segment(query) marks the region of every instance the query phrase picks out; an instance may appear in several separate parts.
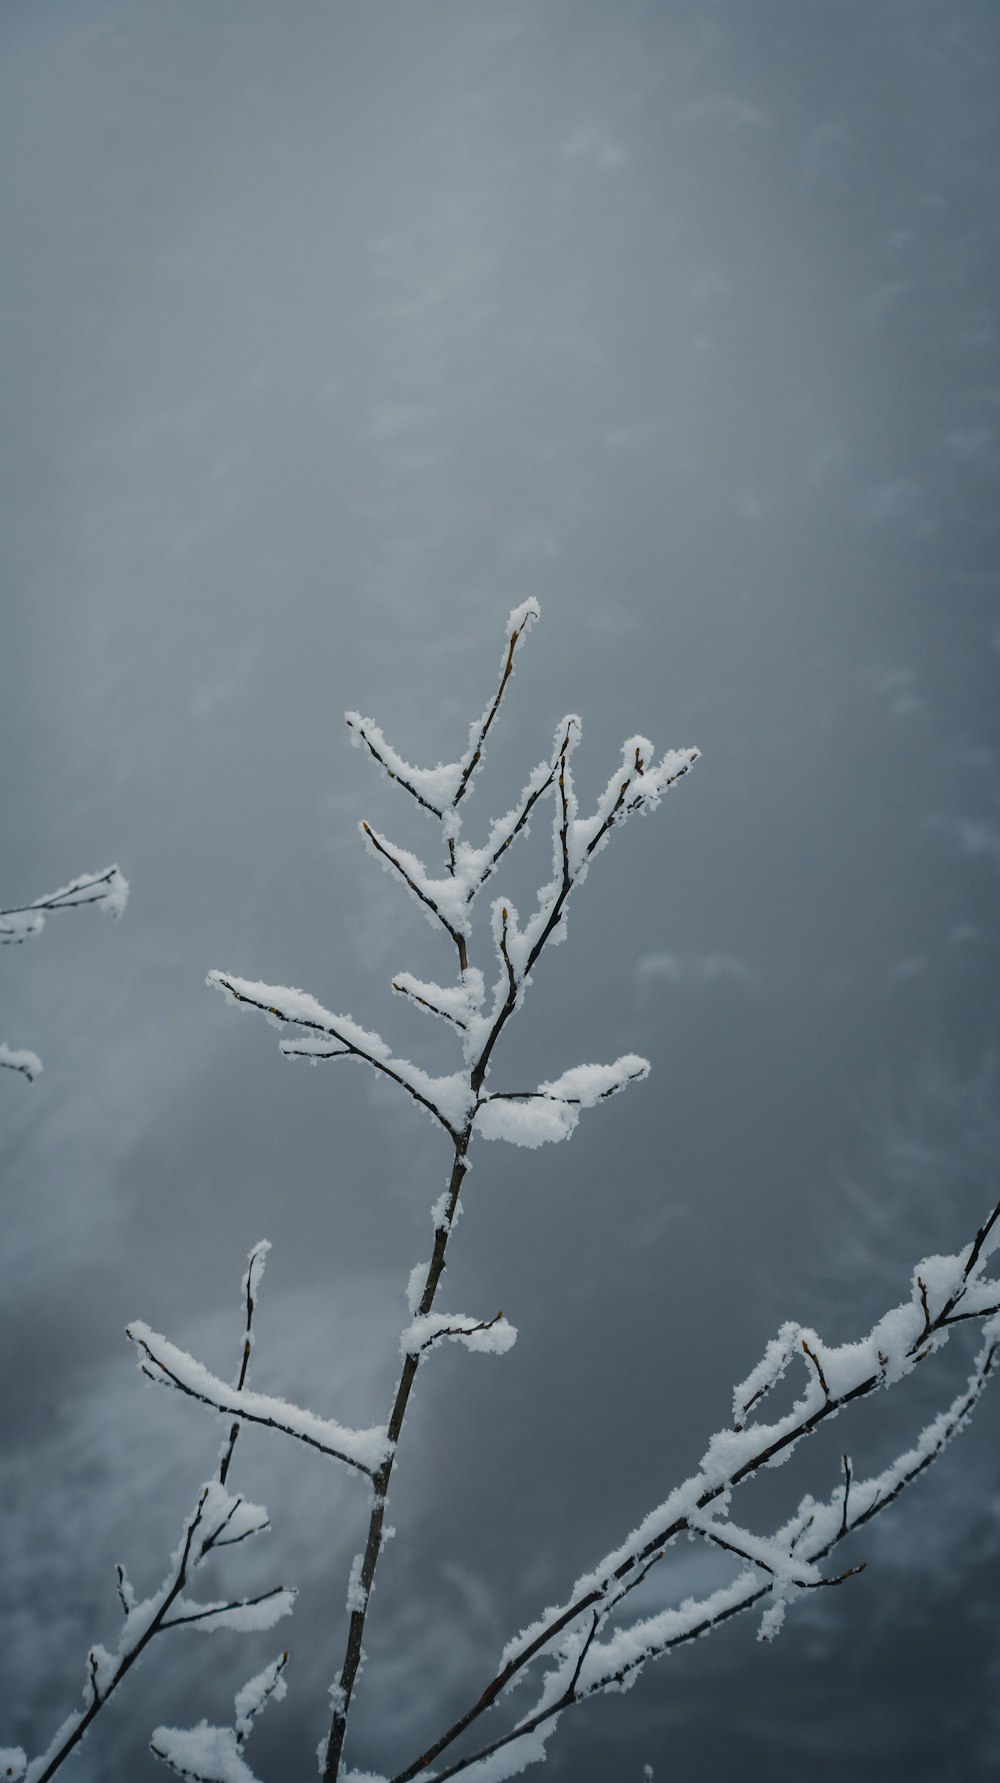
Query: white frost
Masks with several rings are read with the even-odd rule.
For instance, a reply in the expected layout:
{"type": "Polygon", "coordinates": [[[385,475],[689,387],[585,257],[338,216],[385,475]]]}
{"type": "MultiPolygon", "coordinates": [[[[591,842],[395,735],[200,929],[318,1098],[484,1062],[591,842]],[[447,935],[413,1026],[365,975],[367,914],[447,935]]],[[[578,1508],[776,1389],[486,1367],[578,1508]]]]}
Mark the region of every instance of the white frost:
{"type": "Polygon", "coordinates": [[[44,926],[46,913],[93,904],[114,917],[120,917],[126,905],[129,891],[129,883],[115,865],[100,873],[80,875],[66,885],[26,906],[0,911],[0,944],[20,943],[41,933],[44,926]]]}
{"type": "Polygon", "coordinates": [[[517,1337],[517,1329],[501,1315],[490,1321],[478,1321],[467,1316],[431,1313],[417,1318],[401,1333],[399,1346],[401,1355],[415,1355],[441,1338],[459,1342],[470,1350],[486,1353],[503,1354],[513,1347],[517,1337]]]}
{"type": "Polygon", "coordinates": [[[141,1350],[140,1369],[148,1362],[155,1377],[208,1402],[215,1409],[229,1416],[278,1427],[337,1459],[346,1460],[368,1471],[376,1470],[384,1460],[388,1449],[387,1434],[383,1426],[357,1431],[318,1416],[279,1397],[260,1394],[249,1390],[238,1391],[205,1369],[202,1364],[140,1320],[127,1327],[127,1333],[141,1350]]]}
{"type": "Polygon", "coordinates": [[[7,1068],[24,1075],[30,1082],[43,1071],[42,1062],[37,1054],[29,1049],[13,1049],[5,1043],[0,1043],[0,1068],[7,1068]]]}
{"type": "Polygon", "coordinates": [[[480,1104],[476,1119],[476,1130],[486,1139],[501,1139],[530,1148],[569,1137],[578,1123],[581,1109],[593,1107],[625,1088],[628,1083],[646,1078],[650,1069],[648,1061],[635,1054],[628,1054],[607,1065],[590,1064],[571,1068],[555,1080],[541,1084],[538,1090],[522,1097],[497,1095],[487,1098],[480,1104]]]}
{"type": "Polygon", "coordinates": [[[318,1030],[325,1040],[316,1033],[280,1043],[280,1050],[287,1056],[326,1058],[340,1055],[356,1057],[400,1082],[423,1105],[453,1127],[461,1126],[473,1101],[467,1080],[460,1072],[434,1078],[406,1059],[396,1057],[378,1034],[360,1026],[351,1017],[330,1013],[310,994],[295,988],[245,979],[213,969],[205,981],[221,991],[231,1003],[245,1002],[263,1011],[274,1024],[318,1030]]]}
{"type": "Polygon", "coordinates": [[[151,1740],[151,1751],[191,1783],[257,1783],[242,1754],[242,1748],[256,1717],[270,1700],[279,1701],[285,1696],[287,1688],[283,1673],[287,1658],[285,1653],[241,1688],[234,1700],[235,1726],[228,1728],[213,1727],[203,1720],[194,1729],[156,1728],[151,1740]]]}

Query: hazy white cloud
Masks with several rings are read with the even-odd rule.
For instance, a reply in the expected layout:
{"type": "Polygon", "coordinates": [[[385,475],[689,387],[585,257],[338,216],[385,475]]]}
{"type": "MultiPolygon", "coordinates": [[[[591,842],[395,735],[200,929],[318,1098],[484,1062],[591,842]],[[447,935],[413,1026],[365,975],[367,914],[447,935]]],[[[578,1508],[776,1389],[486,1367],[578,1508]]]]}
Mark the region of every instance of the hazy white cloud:
{"type": "Polygon", "coordinates": [[[685,957],[669,952],[652,952],[641,955],[637,961],[634,970],[640,985],[647,986],[659,981],[672,984],[691,983],[706,985],[725,980],[731,980],[750,986],[759,982],[759,975],[737,956],[720,951],[685,957]]]}
{"type": "Polygon", "coordinates": [[[613,138],[600,126],[590,124],[577,127],[559,144],[558,155],[560,160],[567,163],[580,162],[604,169],[615,169],[625,165],[629,159],[628,152],[622,144],[613,138]]]}
{"type": "Polygon", "coordinates": [[[704,96],[680,107],[675,114],[676,121],[683,124],[698,124],[703,123],[718,124],[731,132],[772,128],[772,119],[763,109],[732,94],[722,93],[704,96]]]}
{"type": "Polygon", "coordinates": [[[909,666],[889,669],[870,668],[865,671],[865,677],[885,699],[894,718],[901,719],[909,717],[923,709],[923,703],[915,692],[916,672],[909,666]]]}

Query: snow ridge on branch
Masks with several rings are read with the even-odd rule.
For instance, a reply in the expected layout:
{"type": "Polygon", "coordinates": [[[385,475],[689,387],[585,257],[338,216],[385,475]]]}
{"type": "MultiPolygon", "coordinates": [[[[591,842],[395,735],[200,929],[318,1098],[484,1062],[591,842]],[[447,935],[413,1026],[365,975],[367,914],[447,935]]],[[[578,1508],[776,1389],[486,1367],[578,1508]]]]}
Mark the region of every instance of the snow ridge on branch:
{"type": "Polygon", "coordinates": [[[47,913],[93,904],[114,918],[120,917],[128,901],[129,885],[116,864],[100,873],[81,875],[55,892],[44,896],[27,905],[0,910],[0,945],[18,944],[38,936],[43,930],[47,913]]]}
{"type": "Polygon", "coordinates": [[[232,1727],[213,1727],[203,1720],[195,1728],[186,1730],[158,1726],[153,1734],[149,1749],[189,1783],[257,1783],[244,1758],[243,1748],[257,1717],[270,1700],[279,1701],[286,1695],[287,1685],[283,1674],[289,1655],[285,1652],[241,1688],[234,1700],[235,1721],[232,1727]]]}
{"type": "MultiPolygon", "coordinates": [[[[0,910],[0,945],[17,945],[41,935],[48,913],[94,904],[115,919],[120,917],[127,903],[129,884],[116,864],[100,873],[81,875],[57,891],[35,900],[31,904],[0,910]]],[[[42,1060],[32,1049],[14,1048],[0,1042],[0,1069],[10,1069],[32,1082],[43,1070],[42,1060]]]]}
{"type": "Polygon", "coordinates": [[[140,1350],[139,1368],[148,1378],[176,1390],[229,1417],[271,1428],[297,1439],[320,1453],[370,1475],[386,1459],[388,1433],[381,1427],[356,1432],[277,1397],[231,1388],[186,1352],[138,1320],[127,1327],[127,1334],[140,1350]]]}

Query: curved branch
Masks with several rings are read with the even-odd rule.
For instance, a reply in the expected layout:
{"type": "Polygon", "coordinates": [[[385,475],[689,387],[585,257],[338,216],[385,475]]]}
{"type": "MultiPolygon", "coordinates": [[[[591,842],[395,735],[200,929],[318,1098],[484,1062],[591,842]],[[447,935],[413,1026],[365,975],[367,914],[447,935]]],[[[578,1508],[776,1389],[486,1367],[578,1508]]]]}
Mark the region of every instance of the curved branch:
{"type": "Polygon", "coordinates": [[[152,1363],[152,1368],[140,1363],[141,1372],[160,1385],[172,1387],[218,1413],[231,1414],[241,1422],[251,1422],[294,1438],[330,1458],[341,1462],[372,1478],[375,1466],[348,1452],[333,1439],[318,1433],[331,1431],[342,1439],[358,1439],[374,1450],[385,1447],[385,1435],[381,1430],[358,1432],[343,1429],[283,1401],[256,1394],[251,1395],[228,1389],[182,1352],[160,1340],[174,1357],[182,1357],[202,1383],[200,1389],[185,1381],[180,1373],[155,1352],[142,1326],[128,1327],[126,1333],[152,1363]]]}
{"type": "MultiPolygon", "coordinates": [[[[368,1064],[406,1090],[411,1097],[436,1118],[454,1140],[457,1131],[439,1107],[404,1076],[389,1060],[391,1055],[381,1059],[373,1051],[356,1040],[346,1030],[348,1024],[334,1025],[337,1019],[325,1011],[321,1011],[323,1019],[266,1002],[250,994],[246,988],[237,988],[244,983],[213,970],[208,976],[208,982],[221,988],[237,1002],[253,1008],[290,1026],[303,1028],[327,1035],[338,1042],[338,1048],[368,1064]]],[[[340,1055],[336,1052],[307,1054],[303,1048],[299,1056],[326,1058],[340,1055]]],[[[307,1003],[318,1010],[319,1006],[310,998],[307,1003]]],[[[271,991],[277,987],[260,987],[271,991]]]]}

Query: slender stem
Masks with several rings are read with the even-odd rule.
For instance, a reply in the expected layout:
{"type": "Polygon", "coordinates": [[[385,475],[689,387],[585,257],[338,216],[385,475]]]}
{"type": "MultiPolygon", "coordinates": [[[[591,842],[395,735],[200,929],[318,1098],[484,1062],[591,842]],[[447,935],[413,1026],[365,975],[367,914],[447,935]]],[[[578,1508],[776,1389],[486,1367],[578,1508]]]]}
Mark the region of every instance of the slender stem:
{"type": "MultiPolygon", "coordinates": [[[[167,1622],[167,1613],[186,1585],[193,1541],[202,1520],[206,1493],[203,1492],[188,1528],[174,1580],[166,1596],[141,1637],[123,1654],[111,1679],[101,1694],[98,1686],[94,1653],[90,1655],[92,1699],[85,1713],[75,1725],[36,1782],[48,1783],[83,1737],[99,1712],[152,1639],[166,1628],[198,1616],[180,1617],[167,1622]]],[[[252,1326],[254,1310],[254,1268],[261,1254],[260,1247],[250,1255],[246,1291],[246,1322],[237,1390],[242,1390],[246,1381],[252,1347],[252,1326]]],[[[199,1564],[214,1547],[232,1545],[268,1527],[266,1522],[227,1542],[221,1537],[243,1499],[237,1499],[218,1528],[203,1542],[195,1563],[199,1564]]],[[[234,1422],[219,1467],[219,1483],[224,1486],[240,1429],[240,1422],[234,1422]]],[[[129,1607],[124,1570],[121,1566],[117,1569],[119,1594],[127,1622],[129,1607]]]]}
{"type": "Polygon", "coordinates": [[[187,1570],[193,1539],[201,1519],[204,1502],[204,1495],[189,1526],[174,1581],[166,1597],[141,1637],[122,1657],[103,1694],[98,1694],[95,1686],[91,1703],[39,1777],[36,1783],[48,1783],[84,1736],[92,1722],[149,1643],[161,1630],[168,1610],[183,1590],[187,1577],[187,1570]]]}
{"type": "MultiPolygon", "coordinates": [[[[470,1087],[475,1101],[473,1113],[462,1132],[453,1134],[455,1149],[444,1218],[436,1230],[434,1248],[419,1308],[421,1317],[431,1311],[444,1267],[448,1242],[466,1170],[476,1107],[494,1048],[517,1005],[520,983],[527,977],[558,924],[575,880],[570,866],[569,843],[570,810],[567,777],[570,739],[568,733],[559,752],[557,782],[559,805],[557,825],[560,865],[559,889],[547,919],[528,956],[520,981],[507,951],[507,914],[503,915],[501,950],[508,976],[508,992],[470,1074],[470,1087]]],[[[374,1495],[360,1578],[361,1603],[351,1611],[345,1659],[341,1672],[322,1773],[323,1783],[337,1783],[353,1692],[362,1657],[362,1644],[368,1606],[382,1545],[386,1501],[396,1450],[420,1358],[419,1354],[405,1356],[388,1425],[389,1451],[386,1461],[373,1478],[374,1495]]],[[[498,695],[484,726],[455,803],[466,789],[511,670],[518,633],[513,634],[498,695]]],[[[462,974],[468,969],[466,938],[453,930],[462,974]]],[[[619,797],[627,793],[628,779],[619,797]]]]}
{"type": "MultiPolygon", "coordinates": [[[[361,1603],[351,1611],[345,1660],[339,1677],[339,1690],[331,1724],[322,1774],[325,1783],[337,1783],[352,1696],[362,1656],[362,1646],[367,1610],[383,1540],[385,1508],[395,1455],[411,1391],[421,1359],[420,1353],[405,1356],[388,1425],[389,1451],[386,1461],[373,1478],[373,1501],[360,1577],[361,1603]]],[[[434,1247],[418,1311],[422,1317],[431,1311],[445,1265],[447,1247],[467,1165],[467,1153],[472,1130],[471,1121],[456,1139],[444,1217],[436,1229],[434,1247]]]]}
{"type": "MultiPolygon", "coordinates": [[[[11,915],[29,913],[34,911],[49,912],[64,908],[72,908],[73,904],[66,904],[64,900],[97,887],[109,885],[118,869],[114,866],[103,873],[88,880],[82,880],[66,888],[62,892],[45,896],[27,905],[11,907],[0,910],[0,918],[11,915]]],[[[79,899],[82,904],[101,901],[105,894],[98,891],[93,898],[79,899]]]]}

